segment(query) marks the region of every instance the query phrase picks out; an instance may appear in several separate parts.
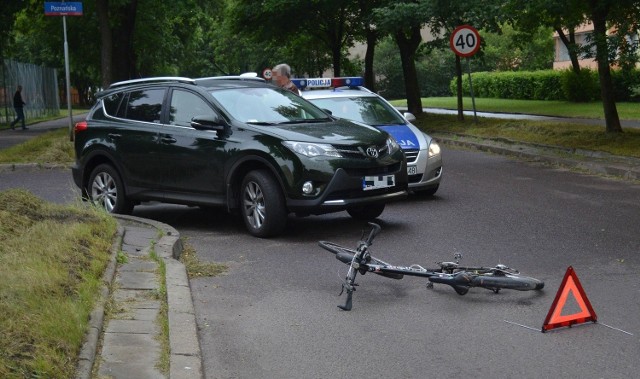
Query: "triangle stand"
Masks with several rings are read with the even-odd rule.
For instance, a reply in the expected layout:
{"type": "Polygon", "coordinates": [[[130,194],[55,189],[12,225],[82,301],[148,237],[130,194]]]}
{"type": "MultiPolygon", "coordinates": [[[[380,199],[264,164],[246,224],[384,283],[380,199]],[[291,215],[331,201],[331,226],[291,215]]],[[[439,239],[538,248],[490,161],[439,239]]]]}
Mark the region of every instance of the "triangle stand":
{"type": "Polygon", "coordinates": [[[554,300],[545,320],[541,330],[543,333],[549,330],[562,327],[570,327],[575,324],[584,323],[590,321],[597,323],[597,317],[573,268],[569,266],[554,300]],[[570,293],[573,295],[581,311],[568,315],[563,315],[562,312],[570,293]]]}

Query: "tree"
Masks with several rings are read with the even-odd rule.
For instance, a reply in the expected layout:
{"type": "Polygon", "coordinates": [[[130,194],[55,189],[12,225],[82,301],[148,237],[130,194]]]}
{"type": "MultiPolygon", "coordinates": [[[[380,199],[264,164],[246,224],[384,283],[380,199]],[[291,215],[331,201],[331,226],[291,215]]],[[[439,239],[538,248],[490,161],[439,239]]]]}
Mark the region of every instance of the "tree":
{"type": "Polygon", "coordinates": [[[416,67],[416,62],[417,52],[422,42],[421,28],[426,24],[429,19],[427,9],[421,1],[406,0],[402,1],[391,2],[388,6],[375,9],[374,12],[376,23],[382,31],[391,35],[398,46],[400,54],[407,101],[408,111],[417,115],[423,113],[420,92],[416,67]]]}
{"type": "MultiPolygon", "coordinates": [[[[252,0],[234,0],[225,15],[231,20],[232,32],[250,37],[256,42],[270,41],[276,46],[302,46],[298,43],[302,40],[313,43],[303,47],[303,50],[292,52],[296,57],[289,57],[302,62],[308,51],[314,51],[317,57],[317,51],[328,52],[331,58],[331,64],[335,76],[340,76],[344,54],[347,48],[353,44],[353,34],[348,32],[356,24],[357,2],[352,0],[318,0],[314,1],[302,0],[265,0],[259,3],[252,0]],[[252,25],[251,29],[245,26],[252,25]]],[[[293,66],[292,59],[287,59],[288,63],[293,66]]]]}
{"type": "MultiPolygon", "coordinates": [[[[630,64],[635,65],[637,57],[630,59],[629,50],[636,50],[627,43],[629,29],[636,35],[637,25],[640,20],[640,1],[636,0],[583,0],[587,18],[592,22],[594,30],[590,38],[590,45],[595,47],[595,58],[597,62],[600,91],[604,112],[606,127],[606,131],[610,133],[620,133],[622,130],[615,102],[615,93],[611,73],[611,65],[617,63],[621,65],[624,70],[630,64]]],[[[631,56],[636,55],[633,51],[631,56]]]]}
{"type": "MultiPolygon", "coordinates": [[[[52,17],[44,16],[42,2],[37,0],[31,0],[15,15],[10,42],[7,51],[13,59],[38,65],[57,68],[63,73],[58,77],[61,84],[63,83],[65,68],[63,25],[62,17],[52,17]]],[[[69,48],[69,57],[71,80],[79,95],[79,100],[82,105],[87,105],[90,100],[89,92],[91,87],[95,88],[96,80],[99,74],[99,70],[96,65],[97,50],[93,47],[91,36],[97,30],[94,26],[91,17],[74,17],[66,18],[67,34],[67,40],[69,48]]],[[[92,15],[92,3],[83,5],[83,12],[92,15]]],[[[60,85],[60,89],[66,89],[65,85],[60,85]]]]}
{"type": "Polygon", "coordinates": [[[598,68],[598,73],[607,132],[622,132],[622,129],[616,107],[610,68],[610,53],[607,35],[607,22],[609,17],[613,14],[616,7],[621,5],[629,7],[635,1],[613,0],[588,0],[587,4],[589,15],[594,27],[593,35],[593,39],[596,49],[596,57],[598,68]]]}
{"type": "Polygon", "coordinates": [[[554,54],[554,42],[551,29],[547,27],[539,27],[535,30],[524,32],[518,31],[508,24],[503,24],[500,33],[496,33],[482,30],[480,32],[485,43],[483,47],[483,53],[481,57],[482,65],[476,69],[480,71],[509,71],[526,70],[531,71],[549,69],[553,68],[554,54]]]}
{"type": "Polygon", "coordinates": [[[533,33],[540,27],[552,27],[566,48],[571,62],[573,71],[577,74],[580,74],[579,57],[584,49],[576,42],[575,33],[576,28],[581,25],[587,20],[585,16],[586,10],[585,5],[583,0],[508,0],[506,4],[510,18],[510,23],[518,30],[522,33],[533,33]]]}
{"type": "Polygon", "coordinates": [[[378,41],[385,35],[377,28],[374,11],[378,8],[384,7],[391,2],[388,0],[358,0],[358,14],[354,20],[356,33],[354,37],[356,41],[364,42],[366,45],[366,50],[364,60],[364,76],[365,86],[375,92],[375,75],[373,67],[374,65],[375,52],[378,41]],[[363,31],[360,33],[356,32],[359,30],[363,31]]]}
{"type": "Polygon", "coordinates": [[[23,1],[19,0],[3,0],[2,12],[0,12],[0,60],[4,55],[4,49],[10,36],[14,26],[15,14],[19,12],[24,6],[23,1]]]}
{"type": "Polygon", "coordinates": [[[133,46],[133,39],[135,31],[136,20],[138,4],[138,0],[125,0],[119,1],[99,0],[95,0],[101,38],[101,55],[102,77],[102,86],[106,87],[113,82],[129,79],[135,76],[135,62],[136,58],[133,46]]]}

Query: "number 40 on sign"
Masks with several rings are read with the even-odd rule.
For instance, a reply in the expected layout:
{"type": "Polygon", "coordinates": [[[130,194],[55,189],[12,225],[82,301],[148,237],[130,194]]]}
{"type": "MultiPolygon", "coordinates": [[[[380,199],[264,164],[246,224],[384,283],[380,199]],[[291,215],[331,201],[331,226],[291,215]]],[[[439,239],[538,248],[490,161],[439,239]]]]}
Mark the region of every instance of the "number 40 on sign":
{"type": "Polygon", "coordinates": [[[461,25],[454,30],[450,37],[450,46],[456,55],[463,57],[469,57],[474,55],[480,48],[480,35],[476,29],[469,25],[461,25]]]}

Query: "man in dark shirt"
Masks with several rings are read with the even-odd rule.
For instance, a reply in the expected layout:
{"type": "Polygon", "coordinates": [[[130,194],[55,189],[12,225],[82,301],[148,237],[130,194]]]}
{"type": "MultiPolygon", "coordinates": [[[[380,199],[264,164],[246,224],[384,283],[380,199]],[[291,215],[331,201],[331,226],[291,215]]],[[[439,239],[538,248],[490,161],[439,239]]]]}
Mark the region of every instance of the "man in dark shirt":
{"type": "Polygon", "coordinates": [[[21,121],[22,129],[24,130],[28,129],[25,125],[25,119],[24,112],[23,108],[26,103],[24,102],[21,93],[23,87],[19,84],[13,98],[13,104],[16,115],[16,119],[11,123],[11,129],[15,129],[14,125],[21,121]]]}

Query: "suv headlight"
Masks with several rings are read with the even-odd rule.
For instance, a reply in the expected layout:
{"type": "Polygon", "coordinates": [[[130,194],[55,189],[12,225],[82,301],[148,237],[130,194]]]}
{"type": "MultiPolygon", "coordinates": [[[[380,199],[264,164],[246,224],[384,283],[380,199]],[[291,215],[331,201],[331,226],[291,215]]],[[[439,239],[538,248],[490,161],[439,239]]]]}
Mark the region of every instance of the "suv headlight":
{"type": "Polygon", "coordinates": [[[395,153],[396,151],[400,150],[400,147],[396,140],[391,136],[389,136],[386,142],[389,154],[391,155],[395,153]]]}
{"type": "Polygon", "coordinates": [[[428,157],[431,157],[440,154],[440,147],[438,143],[433,140],[432,140],[429,146],[428,155],[428,157]]]}
{"type": "Polygon", "coordinates": [[[326,156],[329,157],[343,157],[332,145],[328,144],[323,144],[303,142],[289,141],[283,141],[283,145],[285,146],[294,152],[308,157],[326,156]]]}

